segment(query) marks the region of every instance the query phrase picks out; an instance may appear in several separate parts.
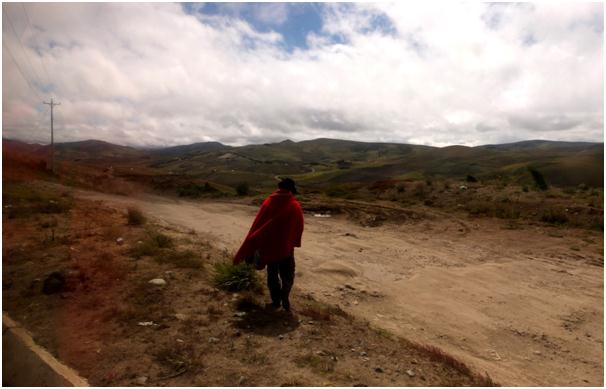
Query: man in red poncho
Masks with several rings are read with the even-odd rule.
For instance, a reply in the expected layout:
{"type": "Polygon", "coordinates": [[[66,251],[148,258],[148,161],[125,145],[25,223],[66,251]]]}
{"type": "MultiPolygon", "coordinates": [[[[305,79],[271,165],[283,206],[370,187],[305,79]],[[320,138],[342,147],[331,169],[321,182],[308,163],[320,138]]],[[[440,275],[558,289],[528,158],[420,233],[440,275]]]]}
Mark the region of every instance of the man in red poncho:
{"type": "Polygon", "coordinates": [[[261,271],[267,264],[267,280],[273,307],[277,309],[281,305],[285,310],[290,311],[289,293],[293,285],[295,272],[294,247],[300,247],[304,223],[301,206],[294,196],[297,192],[294,181],[288,177],[279,182],[277,190],[264,200],[248,234],[234,259],[234,265],[245,261],[249,263],[255,263],[257,269],[261,271]]]}

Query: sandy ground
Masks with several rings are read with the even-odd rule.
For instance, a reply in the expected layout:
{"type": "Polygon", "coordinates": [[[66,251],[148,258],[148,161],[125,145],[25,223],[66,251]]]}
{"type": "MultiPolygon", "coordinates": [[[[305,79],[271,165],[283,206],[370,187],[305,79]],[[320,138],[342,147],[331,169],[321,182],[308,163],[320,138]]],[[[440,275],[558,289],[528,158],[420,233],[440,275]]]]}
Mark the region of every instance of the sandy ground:
{"type": "MultiPolygon", "coordinates": [[[[321,300],[335,304],[386,329],[411,340],[435,345],[460,358],[481,374],[486,372],[499,384],[511,386],[603,386],[603,235],[597,232],[532,226],[511,230],[500,220],[446,218],[398,226],[389,224],[374,228],[362,227],[343,218],[317,218],[307,214],[302,248],[296,250],[298,286],[321,300]]],[[[234,203],[181,201],[152,196],[132,198],[80,191],[79,196],[100,201],[121,209],[128,205],[137,205],[147,214],[167,224],[190,228],[211,237],[214,244],[229,251],[237,250],[258,208],[234,203]]]]}

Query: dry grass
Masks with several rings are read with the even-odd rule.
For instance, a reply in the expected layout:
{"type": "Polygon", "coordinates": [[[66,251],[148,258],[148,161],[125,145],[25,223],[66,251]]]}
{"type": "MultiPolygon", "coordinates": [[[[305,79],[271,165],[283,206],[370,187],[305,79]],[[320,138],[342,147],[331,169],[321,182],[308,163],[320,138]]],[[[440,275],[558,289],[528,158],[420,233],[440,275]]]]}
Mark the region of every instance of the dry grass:
{"type": "Polygon", "coordinates": [[[315,355],[310,353],[305,355],[294,358],[294,362],[300,367],[306,367],[317,373],[325,374],[334,372],[336,364],[335,360],[329,356],[323,356],[315,355]]]}

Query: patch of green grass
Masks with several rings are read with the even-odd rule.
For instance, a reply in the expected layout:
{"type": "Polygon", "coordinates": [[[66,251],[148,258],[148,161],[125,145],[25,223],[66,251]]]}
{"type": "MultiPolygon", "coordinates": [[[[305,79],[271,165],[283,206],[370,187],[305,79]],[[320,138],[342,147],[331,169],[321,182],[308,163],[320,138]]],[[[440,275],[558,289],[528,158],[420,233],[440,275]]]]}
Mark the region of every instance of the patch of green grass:
{"type": "Polygon", "coordinates": [[[146,221],[146,219],[142,212],[137,208],[135,207],[129,207],[127,211],[127,217],[128,225],[136,226],[143,225],[146,221]]]}
{"type": "Polygon", "coordinates": [[[201,259],[199,254],[198,254],[192,250],[162,250],[156,253],[154,257],[158,262],[163,263],[169,263],[174,265],[179,268],[185,268],[198,269],[202,268],[203,263],[201,259]]]}
{"type": "Polygon", "coordinates": [[[132,247],[130,251],[130,255],[135,258],[140,258],[146,256],[153,256],[158,253],[159,249],[157,243],[152,240],[147,239],[138,243],[133,247],[132,247]]]}
{"type": "Polygon", "coordinates": [[[3,203],[9,219],[18,218],[24,218],[39,214],[58,214],[68,212],[73,205],[73,198],[67,194],[63,196],[49,191],[47,192],[32,188],[26,185],[5,185],[3,188],[3,203]]]}
{"type": "Polygon", "coordinates": [[[151,240],[155,242],[159,248],[170,248],[174,246],[173,239],[168,236],[164,234],[160,233],[153,233],[151,236],[151,240]]]}
{"type": "Polygon", "coordinates": [[[260,289],[260,282],[254,267],[245,263],[234,265],[228,262],[221,262],[214,265],[213,283],[217,288],[233,292],[248,290],[256,290],[260,289]]]}
{"type": "Polygon", "coordinates": [[[181,187],[177,188],[177,194],[181,197],[185,197],[198,198],[206,194],[215,194],[220,191],[208,182],[203,183],[205,184],[200,184],[193,182],[189,182],[181,187]]]}

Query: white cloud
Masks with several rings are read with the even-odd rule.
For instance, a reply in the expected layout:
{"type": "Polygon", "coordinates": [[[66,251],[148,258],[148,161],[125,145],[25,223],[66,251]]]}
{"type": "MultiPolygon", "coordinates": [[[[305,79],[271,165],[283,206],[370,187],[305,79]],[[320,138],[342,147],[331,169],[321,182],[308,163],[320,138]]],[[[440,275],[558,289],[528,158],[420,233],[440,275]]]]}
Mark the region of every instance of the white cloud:
{"type": "MultiPolygon", "coordinates": [[[[399,3],[381,4],[330,5],[323,8],[323,31],[309,35],[310,50],[284,51],[284,37],[275,32],[260,33],[239,17],[187,15],[178,4],[75,4],[27,3],[30,27],[20,4],[2,4],[14,24],[29,55],[25,57],[5,17],[3,25],[3,40],[28,75],[33,77],[27,58],[47,85],[39,85],[39,94],[46,98],[52,95],[63,104],[57,108],[57,140],[62,141],[95,138],[122,144],[145,146],[170,145],[212,140],[235,144],[330,137],[371,141],[397,141],[439,145],[454,144],[473,145],[535,138],[602,141],[603,137],[603,13],[601,4],[523,4],[491,5],[471,3],[414,6],[399,3]],[[41,60],[52,78],[48,81],[41,60]]],[[[47,141],[48,114],[16,68],[7,50],[3,47],[3,136],[34,141],[47,141]]],[[[288,13],[284,3],[256,7],[254,16],[270,25],[288,23],[288,13]]]]}

